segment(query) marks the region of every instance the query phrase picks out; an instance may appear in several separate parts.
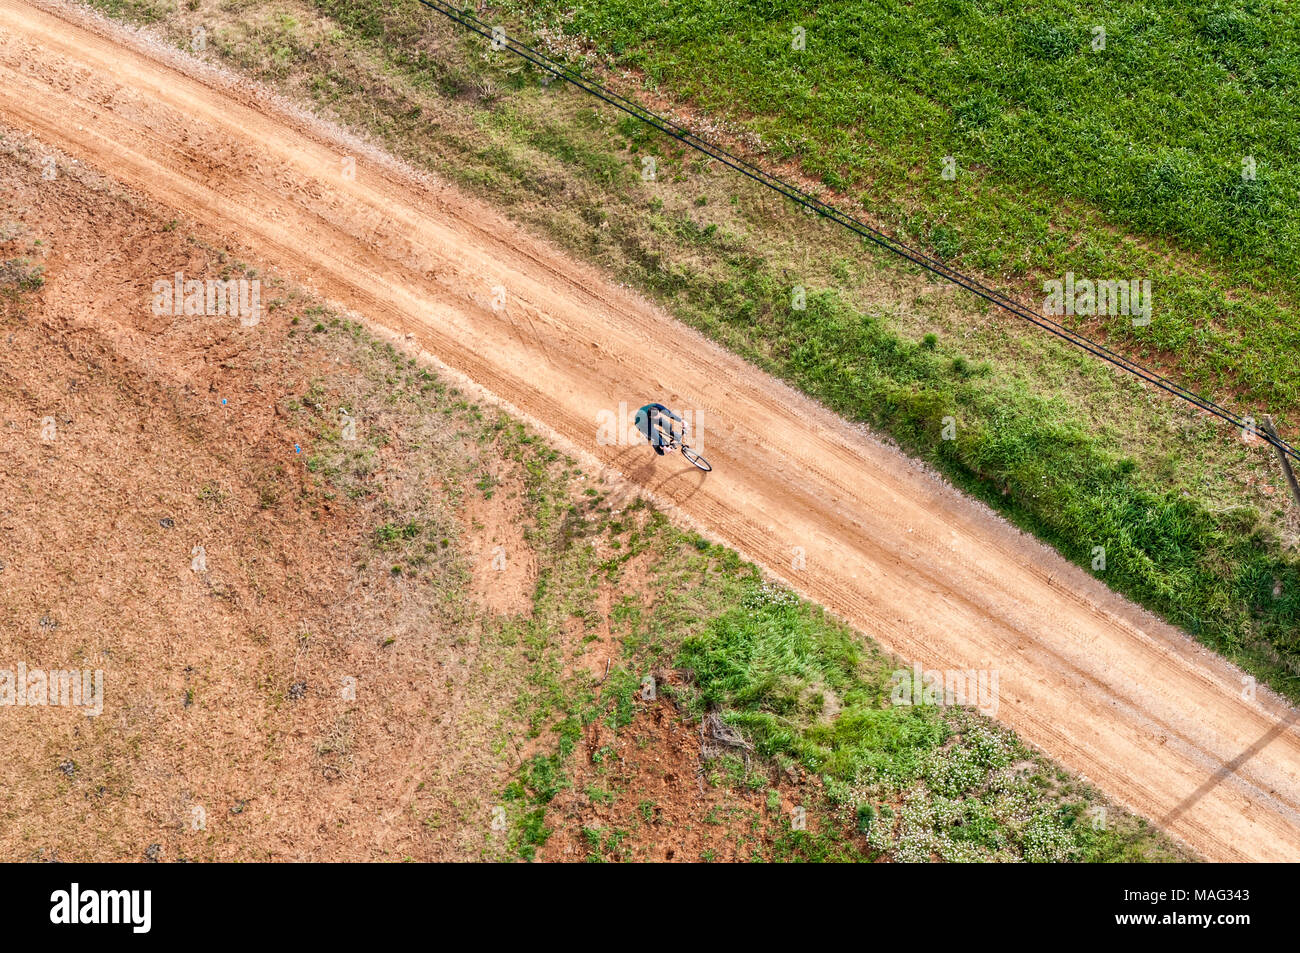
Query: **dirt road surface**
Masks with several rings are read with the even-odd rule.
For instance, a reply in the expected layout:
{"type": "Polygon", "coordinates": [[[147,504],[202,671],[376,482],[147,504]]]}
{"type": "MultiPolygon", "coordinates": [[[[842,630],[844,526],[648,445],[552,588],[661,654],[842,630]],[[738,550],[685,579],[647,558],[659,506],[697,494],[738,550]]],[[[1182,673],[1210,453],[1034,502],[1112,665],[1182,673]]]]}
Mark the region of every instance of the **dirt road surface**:
{"type": "MultiPolygon", "coordinates": [[[[0,0],[0,124],[27,133],[189,217],[218,241],[403,335],[579,450],[624,475],[903,657],[934,669],[998,669],[1001,696],[997,716],[1042,750],[1211,859],[1300,861],[1300,750],[1295,711],[1262,691],[1251,699],[1242,672],[1105,590],[1096,580],[954,492],[891,449],[697,335],[655,308],[453,190],[407,171],[249,87],[61,6],[0,0]],[[656,399],[699,415],[713,474],[701,474],[673,455],[658,459],[644,446],[600,444],[596,415],[656,399]]],[[[141,274],[140,308],[148,308],[155,274],[141,274]]],[[[75,301],[75,289],[59,289],[63,301],[75,301]]]]}

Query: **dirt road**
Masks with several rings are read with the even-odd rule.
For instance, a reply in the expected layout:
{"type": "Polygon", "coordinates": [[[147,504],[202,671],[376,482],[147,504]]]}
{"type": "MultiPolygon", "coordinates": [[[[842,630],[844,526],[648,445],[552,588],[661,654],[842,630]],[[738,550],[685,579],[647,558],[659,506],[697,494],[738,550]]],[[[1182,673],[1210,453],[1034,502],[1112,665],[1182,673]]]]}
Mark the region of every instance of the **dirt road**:
{"type": "MultiPolygon", "coordinates": [[[[219,241],[399,333],[412,333],[424,348],[579,449],[617,470],[905,658],[938,669],[998,669],[1001,719],[1050,755],[1212,859],[1300,861],[1300,745],[1293,710],[1269,697],[1243,698],[1244,675],[1183,635],[1123,602],[1090,577],[947,488],[896,453],[675,322],[671,318],[452,190],[414,175],[249,90],[64,10],[0,0],[0,123],[24,131],[194,219],[219,241]],[[598,442],[597,414],[655,399],[694,411],[704,422],[704,450],[716,469],[708,476],[646,448],[598,442]]],[[[155,275],[140,275],[140,307],[147,308],[155,275]]]]}

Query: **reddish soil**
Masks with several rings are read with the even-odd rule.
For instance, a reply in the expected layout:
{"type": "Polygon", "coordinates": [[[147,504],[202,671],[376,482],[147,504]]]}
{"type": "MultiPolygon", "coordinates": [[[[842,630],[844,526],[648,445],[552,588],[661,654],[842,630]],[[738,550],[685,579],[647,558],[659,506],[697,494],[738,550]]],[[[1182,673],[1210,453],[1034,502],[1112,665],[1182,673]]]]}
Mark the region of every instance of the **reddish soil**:
{"type": "Polygon", "coordinates": [[[557,795],[548,809],[548,821],[556,828],[539,855],[539,860],[568,861],[591,859],[682,862],[713,861],[747,861],[771,856],[774,840],[793,826],[796,807],[805,807],[805,829],[814,833],[825,819],[818,810],[821,799],[818,783],[796,769],[785,775],[768,766],[768,782],[758,789],[728,781],[720,764],[703,758],[700,725],[682,717],[662,696],[656,702],[644,702],[631,724],[616,733],[599,721],[589,727],[572,764],[573,786],[557,795]],[[776,791],[775,810],[769,798],[776,791]]]}
{"type": "MultiPolygon", "coordinates": [[[[317,377],[345,388],[356,371],[329,345],[288,345],[292,306],[272,310],[255,329],[221,318],[175,319],[152,316],[145,291],[152,277],[181,269],[200,278],[221,273],[221,258],[171,225],[172,213],[134,199],[92,173],[65,164],[52,182],[41,179],[43,151],[10,135],[0,159],[0,257],[44,265],[44,288],[18,299],[0,298],[0,427],[6,435],[0,471],[0,665],[104,671],[104,715],[93,718],[66,708],[0,708],[8,755],[0,772],[0,857],[78,860],[201,859],[461,859],[490,854],[490,807],[514,764],[491,750],[502,706],[514,695],[508,673],[485,675],[481,646],[447,625],[436,609],[443,593],[392,576],[382,562],[360,572],[377,518],[366,506],[332,498],[306,471],[294,445],[310,445],[283,407],[317,377]],[[193,570],[195,546],[203,546],[205,569],[193,570]],[[45,417],[54,417],[52,440],[41,438],[45,417]]],[[[493,526],[517,526],[520,508],[506,490],[474,505],[475,518],[493,526]]],[[[393,495],[410,475],[394,452],[381,475],[393,495]]]]}

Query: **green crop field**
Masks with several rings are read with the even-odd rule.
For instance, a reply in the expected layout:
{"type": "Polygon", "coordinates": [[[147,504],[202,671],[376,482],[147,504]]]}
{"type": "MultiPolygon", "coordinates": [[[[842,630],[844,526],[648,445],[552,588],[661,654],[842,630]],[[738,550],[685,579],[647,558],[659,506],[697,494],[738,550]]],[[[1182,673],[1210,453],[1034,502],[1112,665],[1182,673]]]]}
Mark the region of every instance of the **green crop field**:
{"type": "Polygon", "coordinates": [[[1106,333],[1131,340],[1133,353],[1173,364],[1188,384],[1237,393],[1252,407],[1296,413],[1297,273],[1300,257],[1300,117],[1293,94],[1300,76],[1300,21],[1284,2],[1215,6],[1176,3],[1165,9],[1139,3],[872,2],[801,3],[706,0],[688,5],[545,0],[507,5],[532,27],[549,27],[582,40],[593,62],[637,69],[657,91],[737,120],[761,137],[772,160],[798,160],[809,174],[861,201],[878,218],[953,260],[1041,298],[1041,278],[1074,273],[1107,278],[1149,277],[1155,286],[1156,321],[1137,331],[1120,319],[1105,322],[1106,333]],[[956,178],[941,175],[949,156],[956,178]]]}
{"type": "Polygon", "coordinates": [[[883,195],[922,186],[939,212],[957,212],[946,189],[934,184],[942,155],[953,154],[962,165],[1057,197],[1091,202],[1118,225],[1177,239],[1248,266],[1279,265],[1279,275],[1294,275],[1300,256],[1300,204],[1296,200],[1300,134],[1293,94],[1300,67],[1300,23],[1284,3],[1206,9],[1200,4],[1175,4],[1168,11],[1137,3],[872,2],[788,3],[703,0],[683,8],[618,0],[597,2],[520,4],[540,19],[563,22],[565,32],[593,39],[592,49],[641,70],[656,83],[710,108],[760,117],[756,125],[777,152],[798,157],[841,188],[862,180],[883,195]],[[1243,181],[1241,159],[1249,154],[1257,159],[1257,177],[1243,181]]]}

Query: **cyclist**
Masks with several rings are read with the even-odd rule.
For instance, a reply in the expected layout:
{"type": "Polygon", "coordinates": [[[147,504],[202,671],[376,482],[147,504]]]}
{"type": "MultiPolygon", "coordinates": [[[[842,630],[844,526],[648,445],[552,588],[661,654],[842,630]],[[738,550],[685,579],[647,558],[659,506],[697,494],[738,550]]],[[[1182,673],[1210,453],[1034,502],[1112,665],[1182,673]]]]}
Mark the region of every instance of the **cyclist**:
{"type": "Polygon", "coordinates": [[[676,450],[684,435],[684,419],[660,403],[651,403],[640,408],[635,417],[635,426],[650,443],[658,455],[663,455],[666,450],[676,450]],[[683,425],[677,428],[674,424],[683,425]]]}

